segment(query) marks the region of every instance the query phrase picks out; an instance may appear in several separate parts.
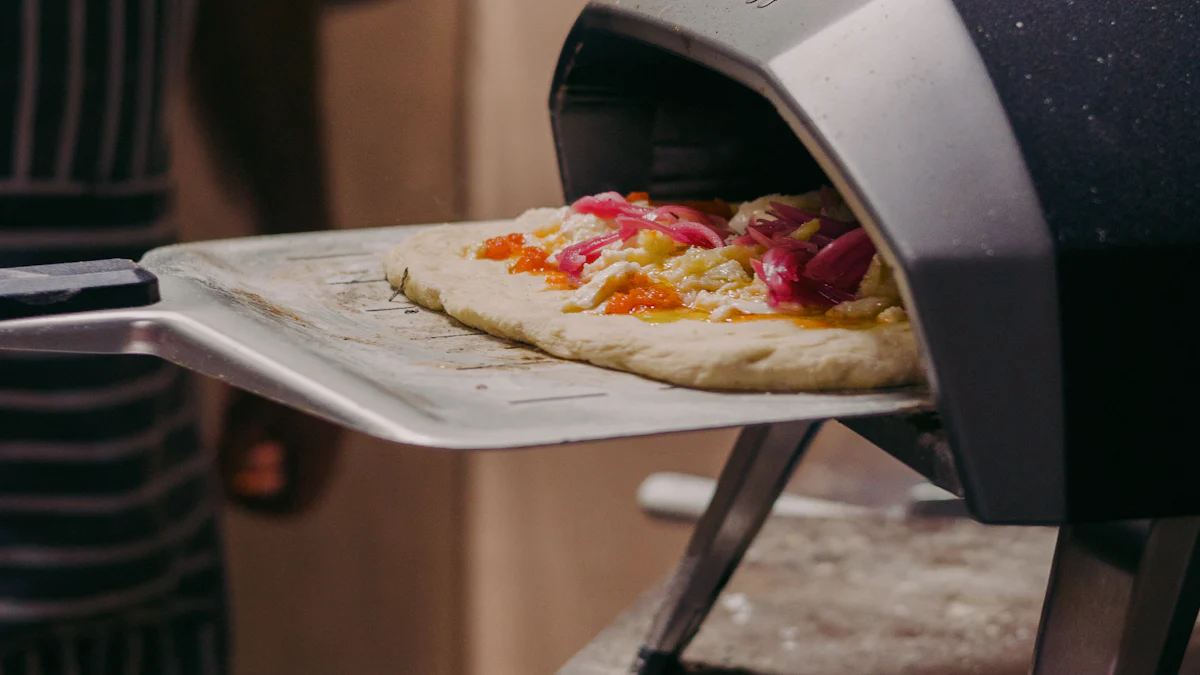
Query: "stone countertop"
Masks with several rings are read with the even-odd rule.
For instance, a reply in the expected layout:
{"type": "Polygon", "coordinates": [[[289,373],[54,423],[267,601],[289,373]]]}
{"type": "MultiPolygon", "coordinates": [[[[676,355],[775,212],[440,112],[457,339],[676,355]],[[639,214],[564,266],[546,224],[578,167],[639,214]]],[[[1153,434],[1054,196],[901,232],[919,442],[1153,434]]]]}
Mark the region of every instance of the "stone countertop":
{"type": "MultiPolygon", "coordinates": [[[[959,675],[1021,675],[1027,673],[1055,540],[1053,528],[991,527],[963,519],[893,519],[871,516],[840,519],[770,519],[684,657],[689,663],[706,664],[699,672],[715,674],[745,672],[767,675],[959,675]]],[[[561,675],[625,675],[661,598],[661,585],[646,594],[557,673],[561,675]]]]}

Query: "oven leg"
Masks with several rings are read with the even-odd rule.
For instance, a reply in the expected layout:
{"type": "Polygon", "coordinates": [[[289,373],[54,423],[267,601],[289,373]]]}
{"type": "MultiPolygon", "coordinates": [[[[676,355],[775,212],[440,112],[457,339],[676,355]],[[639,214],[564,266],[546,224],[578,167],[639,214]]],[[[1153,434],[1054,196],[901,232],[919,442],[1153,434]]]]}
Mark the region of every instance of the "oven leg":
{"type": "Polygon", "coordinates": [[[741,433],[723,469],[711,502],[697,524],[685,555],[668,585],[666,597],[655,618],[648,636],[631,670],[638,675],[658,675],[668,672],[696,633],[784,489],[802,455],[821,425],[816,423],[785,423],[747,427],[741,433]]]}
{"type": "Polygon", "coordinates": [[[1060,531],[1035,651],[1033,675],[1177,675],[1200,607],[1200,517],[1158,519],[1147,524],[1121,523],[1063,527],[1060,531]]]}

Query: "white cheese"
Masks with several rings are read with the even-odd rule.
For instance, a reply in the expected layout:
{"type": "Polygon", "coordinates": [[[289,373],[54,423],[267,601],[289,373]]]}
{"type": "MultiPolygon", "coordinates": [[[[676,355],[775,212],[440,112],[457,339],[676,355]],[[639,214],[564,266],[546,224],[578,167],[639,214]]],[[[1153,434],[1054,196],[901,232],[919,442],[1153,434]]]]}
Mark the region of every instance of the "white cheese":
{"type": "Polygon", "coordinates": [[[891,304],[898,304],[900,300],[900,295],[896,280],[892,271],[879,254],[875,254],[858,288],[857,296],[861,298],[873,297],[889,299],[895,301],[891,304]]]}
{"type": "Polygon", "coordinates": [[[843,319],[864,319],[873,318],[889,307],[895,304],[891,299],[876,297],[868,297],[840,303],[826,312],[827,316],[843,319]]]}
{"type": "Polygon", "coordinates": [[[620,261],[600,271],[589,281],[574,292],[563,305],[563,310],[567,312],[588,310],[596,307],[620,287],[628,282],[630,278],[641,270],[641,266],[635,263],[620,261]]]}
{"type": "Polygon", "coordinates": [[[736,260],[729,260],[710,269],[688,286],[687,290],[694,289],[708,291],[717,291],[729,286],[736,288],[747,284],[751,281],[750,277],[736,260]]]}
{"type": "Polygon", "coordinates": [[[763,301],[738,299],[724,294],[702,291],[697,294],[693,304],[695,308],[710,312],[709,320],[721,321],[738,313],[745,314],[772,314],[776,312],[763,301]]]}
{"type": "Polygon", "coordinates": [[[908,319],[906,311],[902,307],[894,306],[882,311],[877,318],[877,322],[888,324],[904,322],[908,319]]]}
{"type": "Polygon", "coordinates": [[[560,245],[564,247],[611,233],[613,229],[606,221],[592,214],[571,214],[563,220],[559,235],[562,239],[560,245]]]}
{"type": "Polygon", "coordinates": [[[634,238],[625,243],[626,248],[620,248],[622,244],[617,243],[603,249],[599,258],[585,266],[583,274],[585,279],[618,261],[634,262],[644,267],[661,265],[672,255],[683,247],[664,233],[652,230],[643,230],[634,238]]]}
{"type": "Polygon", "coordinates": [[[702,281],[713,269],[731,262],[742,268],[743,276],[736,278],[739,283],[745,284],[751,281],[750,275],[745,270],[751,267],[749,262],[755,250],[737,245],[712,249],[693,247],[683,253],[668,260],[663,266],[662,277],[667,281],[680,290],[715,290],[725,283],[733,280],[732,267],[726,267],[710,279],[714,281],[721,277],[726,277],[725,281],[719,281],[714,288],[702,281]]]}
{"type": "Polygon", "coordinates": [[[749,202],[742,203],[733,217],[729,221],[730,228],[739,234],[745,234],[747,226],[752,219],[764,216],[769,209],[772,201],[806,210],[819,210],[821,206],[819,193],[814,191],[803,195],[791,196],[776,194],[768,195],[749,202]]]}

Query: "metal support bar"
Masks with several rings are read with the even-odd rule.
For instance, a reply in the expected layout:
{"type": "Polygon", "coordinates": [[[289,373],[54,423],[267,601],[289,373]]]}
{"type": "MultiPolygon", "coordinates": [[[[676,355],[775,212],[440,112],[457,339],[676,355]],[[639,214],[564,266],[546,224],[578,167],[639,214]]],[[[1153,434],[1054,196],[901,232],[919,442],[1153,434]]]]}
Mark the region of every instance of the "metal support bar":
{"type": "Polygon", "coordinates": [[[1200,608],[1200,516],[1156,520],[1143,527],[1130,523],[1062,527],[1059,535],[1034,656],[1033,675],[1177,675],[1200,608]]]}
{"type": "Polygon", "coordinates": [[[684,557],[667,588],[667,597],[655,618],[648,636],[631,670],[638,675],[662,675],[677,663],[678,656],[695,635],[785,487],[803,453],[820,427],[821,421],[752,426],[743,430],[721,474],[713,498],[695,530],[684,557]]]}

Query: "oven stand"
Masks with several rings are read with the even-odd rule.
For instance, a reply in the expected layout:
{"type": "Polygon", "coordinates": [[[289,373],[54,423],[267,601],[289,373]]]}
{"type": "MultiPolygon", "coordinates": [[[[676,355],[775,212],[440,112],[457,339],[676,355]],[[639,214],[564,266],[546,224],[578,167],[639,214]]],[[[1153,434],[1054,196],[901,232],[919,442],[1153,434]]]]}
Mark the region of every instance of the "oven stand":
{"type": "Polygon", "coordinates": [[[797,464],[822,424],[818,421],[751,426],[743,429],[721,473],[711,502],[696,526],[684,556],[667,587],[665,599],[654,619],[648,636],[631,671],[640,675],[661,675],[672,671],[680,654],[695,635],[786,486],[797,464]]]}
{"type": "MultiPolygon", "coordinates": [[[[1032,675],[1177,675],[1200,608],[1200,516],[1064,526],[1060,529],[1035,648],[1032,675]]],[[[680,654],[692,640],[786,486],[799,461],[822,424],[818,422],[758,425],[743,429],[723,469],[711,502],[698,522],[684,556],[667,587],[666,594],[630,672],[639,675],[665,675],[677,670],[680,654]]]]}
{"type": "Polygon", "coordinates": [[[1174,675],[1178,672],[1200,608],[1200,516],[1145,521],[1064,526],[1060,530],[1035,650],[1033,675],[1174,675]]]}

